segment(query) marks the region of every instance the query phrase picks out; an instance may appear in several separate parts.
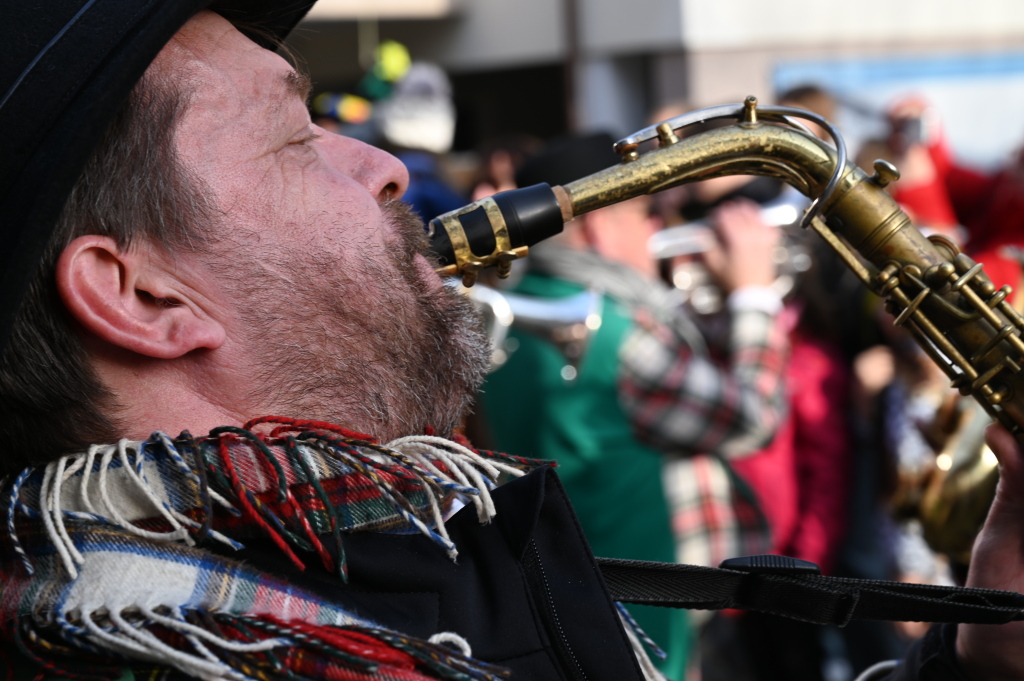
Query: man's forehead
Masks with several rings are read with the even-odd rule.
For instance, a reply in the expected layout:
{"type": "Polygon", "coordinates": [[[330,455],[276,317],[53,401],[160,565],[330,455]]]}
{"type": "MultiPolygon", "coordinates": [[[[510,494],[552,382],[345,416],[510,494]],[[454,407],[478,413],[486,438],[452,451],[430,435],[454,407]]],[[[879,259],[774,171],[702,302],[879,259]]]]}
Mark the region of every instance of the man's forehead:
{"type": "Polygon", "coordinates": [[[212,88],[225,87],[235,90],[249,86],[255,87],[257,94],[282,96],[298,94],[305,97],[308,80],[299,74],[280,56],[258,45],[232,26],[229,22],[215,13],[204,11],[192,18],[174,37],[154,63],[154,68],[171,70],[176,77],[183,78],[197,86],[201,93],[212,88]]]}

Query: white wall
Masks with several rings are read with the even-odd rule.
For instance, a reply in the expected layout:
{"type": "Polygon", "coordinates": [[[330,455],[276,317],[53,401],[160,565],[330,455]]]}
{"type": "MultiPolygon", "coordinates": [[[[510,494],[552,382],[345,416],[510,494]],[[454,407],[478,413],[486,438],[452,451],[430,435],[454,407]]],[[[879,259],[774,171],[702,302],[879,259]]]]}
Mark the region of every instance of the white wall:
{"type": "Polygon", "coordinates": [[[447,32],[444,41],[433,41],[433,54],[422,57],[437,61],[449,68],[464,70],[526,66],[562,60],[564,52],[564,27],[561,2],[557,0],[465,0],[454,18],[454,30],[447,32]]]}
{"type": "MultiPolygon", "coordinates": [[[[685,50],[690,54],[738,51],[875,49],[882,45],[909,47],[918,44],[938,45],[945,42],[1024,41],[1024,0],[577,0],[581,32],[579,45],[586,56],[636,55],[685,50]]],[[[565,52],[564,0],[388,0],[378,8],[384,14],[387,3],[413,3],[436,12],[448,6],[442,21],[423,22],[421,39],[425,52],[421,56],[457,70],[479,70],[525,66],[562,60],[565,52]]],[[[374,0],[322,0],[312,16],[325,19],[328,13],[374,0]]],[[[396,18],[389,11],[381,18],[396,18]]]]}
{"type": "MultiPolygon", "coordinates": [[[[580,44],[584,52],[593,55],[649,53],[684,48],[690,51],[871,45],[883,43],[934,43],[938,41],[1024,37],[1024,0],[741,0],[577,0],[581,31],[580,44]]],[[[463,0],[455,4],[459,24],[444,58],[460,66],[506,60],[529,63],[559,56],[564,52],[563,0],[463,0]]]]}
{"type": "Polygon", "coordinates": [[[445,16],[453,12],[453,0],[318,0],[307,16],[308,19],[322,21],[379,18],[436,18],[445,16]]]}
{"type": "Polygon", "coordinates": [[[584,51],[593,54],[624,54],[674,49],[682,45],[682,0],[576,0],[580,17],[581,47],[584,51]]]}
{"type": "Polygon", "coordinates": [[[624,137],[646,125],[648,116],[643,65],[640,59],[596,57],[583,60],[577,82],[577,116],[581,132],[604,131],[617,138],[624,137]]]}
{"type": "Polygon", "coordinates": [[[1024,35],[1024,2],[1017,0],[832,0],[679,0],[682,4],[682,40],[688,48],[696,50],[767,47],[791,47],[795,45],[825,45],[835,42],[869,44],[897,40],[930,41],[954,38],[1024,35]]]}
{"type": "Polygon", "coordinates": [[[839,122],[849,143],[885,133],[884,113],[897,99],[911,95],[921,96],[932,104],[934,116],[939,119],[954,153],[960,161],[970,165],[989,167],[1005,162],[1008,155],[1016,152],[1024,138],[1024,57],[1024,48],[997,54],[944,54],[929,58],[862,59],[858,60],[779,63],[774,74],[776,89],[784,89],[799,84],[814,82],[828,85],[846,105],[840,111],[839,122]]]}

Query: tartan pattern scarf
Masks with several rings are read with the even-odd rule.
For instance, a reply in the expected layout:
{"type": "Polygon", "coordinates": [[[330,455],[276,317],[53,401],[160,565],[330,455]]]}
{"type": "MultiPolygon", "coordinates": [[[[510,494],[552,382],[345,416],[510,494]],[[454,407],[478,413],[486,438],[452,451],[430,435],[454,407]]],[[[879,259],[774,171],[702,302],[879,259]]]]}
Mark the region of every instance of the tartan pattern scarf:
{"type": "Polygon", "coordinates": [[[461,681],[492,681],[504,671],[472,659],[464,639],[443,631],[425,642],[389,630],[267,573],[199,547],[207,541],[240,548],[247,537],[268,536],[297,567],[305,569],[297,550],[316,554],[323,568],[347,579],[342,536],[352,531],[423,532],[454,560],[457,550],[446,534],[442,518],[456,499],[474,506],[482,524],[495,515],[489,492],[503,475],[518,476],[543,462],[470,449],[467,444],[426,435],[402,438],[381,446],[374,438],[325,423],[268,417],[251,421],[242,428],[223,426],[198,439],[185,432],[173,439],[157,431],[145,442],[122,441],[21,472],[2,481],[0,506],[7,511],[0,541],[0,636],[8,648],[50,674],[81,680],[115,679],[127,665],[141,678],[159,670],[188,677],[237,681],[418,681],[429,677],[461,681]]]}

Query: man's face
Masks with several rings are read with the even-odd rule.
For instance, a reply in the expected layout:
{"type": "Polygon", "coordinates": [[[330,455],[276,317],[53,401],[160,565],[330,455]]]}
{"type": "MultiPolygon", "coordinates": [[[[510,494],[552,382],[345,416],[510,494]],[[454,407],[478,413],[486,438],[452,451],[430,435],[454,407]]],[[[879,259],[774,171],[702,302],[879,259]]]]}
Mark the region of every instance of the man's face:
{"type": "Polygon", "coordinates": [[[419,432],[431,425],[443,434],[451,430],[483,375],[488,347],[468,302],[447,291],[420,252],[425,244],[422,224],[394,200],[407,187],[407,173],[399,161],[377,149],[324,131],[311,123],[305,104],[308,86],[281,57],[256,46],[215,13],[202,13],[184,27],[153,65],[165,74],[186,79],[193,94],[176,133],[177,152],[210,190],[217,206],[211,251],[202,255],[205,289],[229,334],[221,353],[235,369],[224,395],[214,396],[232,410],[252,416],[268,413],[339,421],[385,438],[419,432]]]}
{"type": "Polygon", "coordinates": [[[607,206],[591,214],[591,247],[598,253],[607,259],[627,265],[648,276],[654,278],[658,277],[656,262],[651,256],[648,247],[648,242],[661,226],[661,221],[649,215],[653,200],[648,196],[641,196],[629,200],[607,206]]]}

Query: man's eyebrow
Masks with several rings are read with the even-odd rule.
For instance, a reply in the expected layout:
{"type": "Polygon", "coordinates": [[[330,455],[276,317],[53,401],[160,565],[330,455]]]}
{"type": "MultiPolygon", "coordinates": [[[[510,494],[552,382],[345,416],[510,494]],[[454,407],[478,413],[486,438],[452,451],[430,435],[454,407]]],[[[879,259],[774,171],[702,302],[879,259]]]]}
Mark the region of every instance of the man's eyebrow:
{"type": "Polygon", "coordinates": [[[309,75],[292,70],[283,76],[284,84],[288,93],[300,97],[308,108],[310,96],[312,89],[312,82],[309,75]]]}

